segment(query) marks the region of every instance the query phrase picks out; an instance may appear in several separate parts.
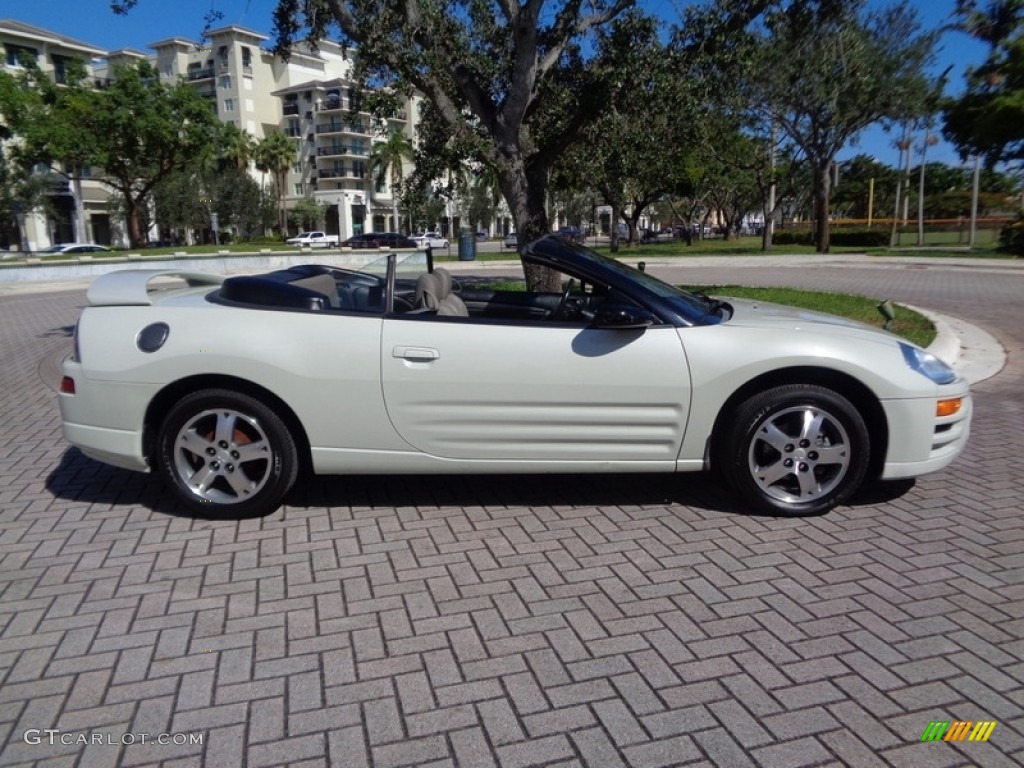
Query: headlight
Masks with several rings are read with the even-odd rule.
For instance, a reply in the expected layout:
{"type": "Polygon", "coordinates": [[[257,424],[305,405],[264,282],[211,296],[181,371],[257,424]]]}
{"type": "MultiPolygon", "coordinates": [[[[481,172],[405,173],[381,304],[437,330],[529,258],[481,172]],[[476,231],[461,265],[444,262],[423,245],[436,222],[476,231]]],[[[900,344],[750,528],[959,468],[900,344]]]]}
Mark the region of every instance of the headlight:
{"type": "Polygon", "coordinates": [[[950,384],[956,379],[956,374],[948,364],[924,350],[909,344],[899,343],[900,348],[906,362],[910,368],[920,373],[937,384],[950,384]]]}

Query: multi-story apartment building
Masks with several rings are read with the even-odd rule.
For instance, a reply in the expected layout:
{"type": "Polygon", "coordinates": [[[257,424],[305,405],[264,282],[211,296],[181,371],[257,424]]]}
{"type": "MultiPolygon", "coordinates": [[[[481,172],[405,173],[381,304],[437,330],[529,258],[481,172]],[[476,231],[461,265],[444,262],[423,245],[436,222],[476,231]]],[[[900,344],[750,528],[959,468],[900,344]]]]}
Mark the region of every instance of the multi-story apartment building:
{"type": "MultiPolygon", "coordinates": [[[[81,207],[77,206],[73,193],[78,185],[63,173],[66,169],[37,168],[38,173],[47,173],[51,180],[49,198],[49,215],[41,211],[25,211],[18,214],[18,231],[0,231],[0,237],[12,246],[33,250],[57,243],[80,240],[110,243],[116,232],[116,222],[112,222],[107,206],[110,193],[105,186],[90,178],[90,168],[80,169],[81,207]]],[[[0,20],[0,45],[3,57],[0,64],[9,73],[16,74],[22,70],[27,57],[35,61],[42,71],[47,73],[58,83],[65,82],[68,65],[76,58],[84,62],[88,75],[93,76],[109,55],[104,49],[72,38],[14,20],[0,20]]],[[[126,52],[117,52],[121,55],[131,55],[126,52]]]]}
{"type": "MultiPolygon", "coordinates": [[[[204,43],[173,36],[150,44],[151,54],[129,49],[107,51],[18,21],[0,21],[0,43],[4,48],[4,66],[17,70],[22,52],[35,56],[41,67],[59,82],[71,56],[84,60],[89,75],[101,85],[110,76],[114,65],[145,58],[152,62],[166,81],[185,80],[207,99],[220,120],[233,123],[259,140],[278,130],[295,139],[296,161],[287,178],[285,201],[290,208],[300,198],[309,197],[328,205],[325,228],[344,237],[361,232],[400,228],[393,220],[390,178],[378,186],[370,165],[370,149],[375,139],[392,130],[403,130],[411,139],[415,112],[411,101],[383,125],[353,104],[353,52],[344,46],[324,40],[316,50],[298,47],[287,61],[262,48],[268,36],[235,24],[212,30],[204,43]]],[[[87,180],[82,189],[85,203],[85,231],[76,238],[75,215],[68,185],[55,184],[51,217],[37,211],[24,216],[29,249],[80,239],[118,245],[118,222],[112,222],[106,206],[111,192],[100,183],[87,180]]],[[[249,169],[258,182],[266,181],[252,164],[249,169]]],[[[404,166],[403,176],[412,169],[404,166]]]]}
{"type": "MultiPolygon", "coordinates": [[[[409,116],[416,107],[411,99],[385,122],[360,109],[358,92],[346,72],[339,77],[301,82],[275,91],[273,95],[281,99],[282,127],[288,136],[297,138],[299,143],[299,160],[290,194],[309,195],[328,206],[327,227],[343,236],[375,231],[400,231],[402,223],[394,221],[390,171],[382,176],[372,167],[371,149],[375,139],[383,139],[390,131],[401,131],[409,135],[410,127],[409,116]]],[[[403,167],[402,176],[410,169],[403,167]]]]}
{"type": "Polygon", "coordinates": [[[362,232],[398,228],[392,220],[391,184],[376,185],[370,166],[370,147],[386,130],[410,130],[408,105],[383,126],[353,102],[352,52],[344,46],[323,40],[315,51],[298,47],[287,62],[261,47],[268,37],[243,27],[229,26],[210,31],[208,43],[200,45],[177,37],[149,44],[156,51],[155,62],[163,78],[183,77],[210,100],[218,117],[251,133],[258,141],[277,129],[295,140],[296,160],[288,175],[285,196],[288,207],[304,196],[328,205],[325,227],[331,233],[345,237],[362,232]]]}

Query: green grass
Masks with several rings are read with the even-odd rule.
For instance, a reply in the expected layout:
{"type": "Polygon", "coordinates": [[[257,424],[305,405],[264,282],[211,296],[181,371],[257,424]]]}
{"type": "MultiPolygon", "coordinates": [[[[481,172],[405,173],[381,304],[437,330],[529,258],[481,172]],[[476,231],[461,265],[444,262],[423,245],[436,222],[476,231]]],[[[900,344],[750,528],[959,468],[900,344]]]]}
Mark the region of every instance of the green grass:
{"type": "MultiPolygon", "coordinates": [[[[780,304],[834,315],[858,321],[881,328],[885,320],[877,310],[878,300],[861,296],[828,292],[809,291],[789,288],[761,288],[733,285],[683,287],[688,290],[718,297],[728,297],[750,299],[768,303],[780,304]]],[[[893,333],[925,348],[934,341],[936,334],[933,324],[925,316],[897,304],[895,319],[890,329],[893,333]]],[[[463,281],[468,289],[477,290],[512,291],[525,291],[526,287],[524,280],[498,279],[463,281]]]]}
{"type": "MultiPolygon", "coordinates": [[[[692,246],[687,246],[684,241],[669,241],[642,243],[633,246],[621,244],[617,254],[612,254],[610,248],[605,242],[593,249],[603,254],[621,257],[658,257],[663,258],[701,256],[754,256],[778,254],[816,254],[815,247],[807,245],[775,245],[768,253],[762,250],[760,237],[743,237],[728,241],[717,239],[695,240],[692,246]]],[[[981,242],[972,249],[960,246],[956,242],[956,233],[936,233],[952,237],[937,239],[934,245],[930,239],[923,249],[916,247],[916,236],[903,235],[904,248],[869,248],[832,246],[832,254],[855,253],[881,257],[892,256],[909,257],[922,256],[926,257],[991,258],[1012,259],[1013,255],[997,252],[993,242],[981,242]]]]}
{"type": "MultiPolygon", "coordinates": [[[[718,286],[698,286],[689,289],[714,296],[742,298],[791,306],[825,313],[859,321],[877,327],[882,327],[884,321],[877,308],[878,300],[861,296],[827,292],[808,291],[789,288],[758,288],[734,285],[718,286]]],[[[934,341],[936,334],[933,324],[925,316],[896,304],[896,317],[890,329],[894,333],[925,348],[934,341]]]]}

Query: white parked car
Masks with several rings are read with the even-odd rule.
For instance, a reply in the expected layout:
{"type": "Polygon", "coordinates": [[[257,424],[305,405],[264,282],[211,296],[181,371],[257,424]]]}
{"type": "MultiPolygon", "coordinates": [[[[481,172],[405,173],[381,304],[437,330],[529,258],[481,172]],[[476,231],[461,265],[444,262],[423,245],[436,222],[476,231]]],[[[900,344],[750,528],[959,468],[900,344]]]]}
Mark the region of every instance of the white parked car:
{"type": "Polygon", "coordinates": [[[442,248],[448,248],[450,244],[449,240],[437,232],[427,232],[418,234],[412,236],[412,239],[416,242],[419,247],[442,248]]]}
{"type": "Polygon", "coordinates": [[[513,249],[518,247],[518,238],[516,232],[511,232],[507,234],[504,240],[504,247],[513,249]]]}
{"type": "Polygon", "coordinates": [[[38,252],[39,256],[47,256],[67,254],[79,254],[110,253],[111,249],[105,246],[93,243],[65,243],[51,246],[38,252]]]}
{"type": "Polygon", "coordinates": [[[286,244],[312,247],[339,247],[341,238],[337,235],[328,234],[322,231],[309,231],[307,232],[301,232],[296,236],[286,240],[286,244]]]}
{"type": "Polygon", "coordinates": [[[308,265],[251,277],[131,270],[104,275],[92,284],[75,333],[75,354],[64,363],[59,399],[65,438],[95,460],[159,475],[188,508],[200,514],[263,514],[281,504],[303,466],[322,474],[610,472],[689,472],[715,468],[751,510],[786,515],[818,514],[844,502],[865,482],[877,478],[909,478],[946,467],[967,442],[973,405],[965,382],[930,353],[882,330],[831,316],[744,300],[712,299],[683,291],[636,269],[556,237],[545,237],[528,246],[525,260],[561,272],[564,288],[558,293],[498,290],[468,280],[460,291],[443,269],[426,272],[425,253],[390,254],[360,271],[308,265]],[[184,278],[180,287],[150,285],[170,273],[184,278]]]}

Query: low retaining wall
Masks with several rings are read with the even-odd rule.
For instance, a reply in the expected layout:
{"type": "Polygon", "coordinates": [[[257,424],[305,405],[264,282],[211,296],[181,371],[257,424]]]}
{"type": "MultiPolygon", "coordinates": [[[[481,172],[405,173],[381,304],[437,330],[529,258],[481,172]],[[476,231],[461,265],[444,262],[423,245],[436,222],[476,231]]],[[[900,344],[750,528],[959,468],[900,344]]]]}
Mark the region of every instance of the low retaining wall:
{"type": "Polygon", "coordinates": [[[362,266],[395,249],[362,250],[342,249],[305,249],[301,251],[263,251],[247,253],[195,254],[182,254],[155,256],[145,256],[135,253],[107,258],[80,257],[75,260],[29,262],[24,264],[11,264],[0,266],[0,283],[39,282],[63,281],[93,277],[124,269],[175,269],[223,274],[240,270],[284,268],[298,264],[317,263],[334,266],[362,266]]]}

